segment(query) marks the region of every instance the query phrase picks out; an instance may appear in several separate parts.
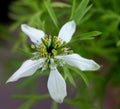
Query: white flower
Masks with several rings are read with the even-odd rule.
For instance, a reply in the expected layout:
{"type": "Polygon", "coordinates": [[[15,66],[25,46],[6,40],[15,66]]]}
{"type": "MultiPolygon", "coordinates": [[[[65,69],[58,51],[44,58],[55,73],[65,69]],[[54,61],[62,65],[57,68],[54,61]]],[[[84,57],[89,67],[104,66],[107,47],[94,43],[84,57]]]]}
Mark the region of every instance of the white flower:
{"type": "Polygon", "coordinates": [[[36,51],[34,54],[34,58],[32,59],[30,59],[24,62],[20,68],[7,80],[7,83],[10,82],[16,81],[21,78],[33,75],[36,71],[37,69],[41,69],[44,70],[48,68],[50,69],[50,74],[48,80],[48,84],[47,84],[50,95],[56,102],[61,103],[62,103],[67,94],[66,89],[66,85],[65,81],[62,76],[57,69],[57,66],[65,64],[70,64],[68,65],[74,66],[78,68],[83,71],[90,70],[98,70],[100,67],[97,63],[92,60],[86,59],[77,54],[71,52],[73,51],[68,48],[66,48],[66,43],[68,43],[71,39],[76,29],[76,25],[74,21],[70,21],[65,24],[62,27],[59,32],[58,37],[45,35],[45,33],[41,30],[36,29],[29,26],[25,24],[22,24],[21,27],[22,31],[28,35],[28,36],[34,44],[33,47],[36,51]]]}

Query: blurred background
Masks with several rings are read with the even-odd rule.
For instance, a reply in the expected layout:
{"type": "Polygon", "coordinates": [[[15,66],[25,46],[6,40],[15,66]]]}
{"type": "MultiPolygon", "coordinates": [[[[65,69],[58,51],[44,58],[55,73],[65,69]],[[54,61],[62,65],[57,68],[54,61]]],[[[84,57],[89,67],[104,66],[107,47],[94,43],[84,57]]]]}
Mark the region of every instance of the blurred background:
{"type": "Polygon", "coordinates": [[[2,0],[0,4],[0,67],[0,109],[36,109],[40,108],[49,109],[67,109],[65,108],[74,109],[120,109],[120,0],[57,0],[12,0],[4,1],[2,0]],[[35,75],[31,77],[21,79],[16,82],[5,84],[6,80],[17,70],[22,63],[30,57],[26,54],[31,52],[29,39],[27,39],[26,35],[21,32],[20,26],[23,22],[37,28],[44,30],[47,34],[57,34],[60,28],[63,24],[72,19],[76,20],[77,26],[77,30],[74,36],[77,41],[70,44],[71,48],[77,53],[87,58],[93,59],[102,66],[99,71],[91,72],[80,72],[83,76],[82,78],[75,73],[70,69],[70,77],[66,78],[68,94],[63,104],[57,104],[49,98],[47,87],[47,83],[48,73],[47,71],[39,76],[35,75]],[[84,83],[88,80],[88,86],[84,83]],[[99,34],[100,31],[103,34],[99,34]]]}

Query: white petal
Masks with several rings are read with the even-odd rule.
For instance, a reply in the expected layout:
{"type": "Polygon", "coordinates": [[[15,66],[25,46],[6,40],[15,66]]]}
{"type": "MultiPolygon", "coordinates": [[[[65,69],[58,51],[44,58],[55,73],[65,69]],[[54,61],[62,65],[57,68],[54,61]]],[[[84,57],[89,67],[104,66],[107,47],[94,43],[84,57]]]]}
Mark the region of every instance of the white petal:
{"type": "Polygon", "coordinates": [[[35,73],[38,68],[40,68],[40,65],[42,67],[41,63],[45,60],[44,59],[41,59],[37,60],[29,60],[25,61],[19,69],[8,79],[6,83],[16,81],[21,78],[24,77],[30,76],[35,73]]]}
{"type": "Polygon", "coordinates": [[[62,103],[64,98],[65,98],[67,94],[66,89],[66,85],[65,81],[58,71],[56,67],[52,67],[50,73],[47,86],[48,86],[48,88],[50,95],[52,98],[54,100],[59,103],[62,103]]]}
{"type": "Polygon", "coordinates": [[[31,40],[33,43],[37,44],[37,45],[41,43],[41,38],[43,38],[45,34],[42,30],[39,30],[35,28],[29,26],[25,24],[23,24],[22,23],[21,28],[24,33],[26,33],[27,36],[28,34],[28,36],[31,40]]]}
{"type": "Polygon", "coordinates": [[[59,31],[58,38],[66,42],[69,42],[71,39],[76,29],[76,25],[74,21],[70,21],[68,22],[62,26],[61,30],[59,31]]]}
{"type": "Polygon", "coordinates": [[[97,63],[92,60],[84,58],[77,54],[72,54],[64,56],[64,61],[68,64],[72,66],[74,66],[78,68],[83,71],[87,71],[98,70],[100,67],[97,63]]]}

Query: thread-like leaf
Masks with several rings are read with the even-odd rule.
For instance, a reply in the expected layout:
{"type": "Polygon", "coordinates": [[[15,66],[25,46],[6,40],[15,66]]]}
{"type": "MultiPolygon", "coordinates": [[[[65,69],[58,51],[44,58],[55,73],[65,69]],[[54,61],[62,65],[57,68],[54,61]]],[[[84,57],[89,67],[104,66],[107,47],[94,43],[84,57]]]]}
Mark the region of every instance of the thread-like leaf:
{"type": "Polygon", "coordinates": [[[76,87],[76,85],[72,76],[70,73],[68,68],[67,67],[66,65],[65,67],[63,67],[64,72],[66,80],[68,77],[68,79],[73,86],[76,87]]]}
{"type": "Polygon", "coordinates": [[[52,104],[51,109],[58,109],[58,104],[57,103],[53,101],[52,104]]]}
{"type": "Polygon", "coordinates": [[[72,20],[72,18],[73,18],[76,6],[76,0],[73,0],[71,13],[70,20],[72,20]]]}
{"type": "MultiPolygon", "coordinates": [[[[76,23],[76,24],[79,24],[80,21],[82,18],[86,13],[90,9],[91,5],[87,8],[87,6],[89,2],[89,0],[82,0],[80,4],[78,5],[76,10],[74,9],[73,10],[75,10],[75,11],[72,11],[72,16],[71,16],[71,19],[74,19],[76,23]]],[[[75,2],[75,1],[74,1],[75,2]]],[[[75,3],[74,4],[75,4],[75,3]]],[[[75,7],[75,6],[74,7],[75,7]]]]}
{"type": "Polygon", "coordinates": [[[54,11],[51,6],[51,3],[44,0],[44,4],[53,22],[58,29],[58,23],[57,18],[54,11]]]}
{"type": "Polygon", "coordinates": [[[103,34],[101,32],[97,31],[91,31],[93,32],[83,33],[79,36],[75,36],[77,37],[73,38],[73,41],[72,39],[70,43],[72,43],[76,41],[85,40],[90,40],[95,38],[93,37],[103,34]]]}
{"type": "Polygon", "coordinates": [[[50,5],[53,7],[57,7],[64,8],[70,8],[71,6],[71,5],[61,2],[54,2],[50,5]]]}
{"type": "Polygon", "coordinates": [[[89,84],[87,76],[81,71],[74,67],[68,66],[68,67],[79,75],[81,76],[81,77],[84,81],[87,86],[88,86],[88,82],[89,84]]]}

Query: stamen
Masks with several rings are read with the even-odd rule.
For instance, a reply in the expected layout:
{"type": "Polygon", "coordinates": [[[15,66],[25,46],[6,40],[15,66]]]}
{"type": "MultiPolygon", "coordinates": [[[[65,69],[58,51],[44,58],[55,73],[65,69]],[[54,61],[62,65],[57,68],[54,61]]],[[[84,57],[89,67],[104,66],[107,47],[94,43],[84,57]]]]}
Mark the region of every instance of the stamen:
{"type": "Polygon", "coordinates": [[[55,57],[57,55],[57,51],[54,49],[52,49],[52,53],[55,57]]]}
{"type": "Polygon", "coordinates": [[[31,47],[33,49],[37,48],[36,47],[36,46],[32,44],[31,47]]]}

